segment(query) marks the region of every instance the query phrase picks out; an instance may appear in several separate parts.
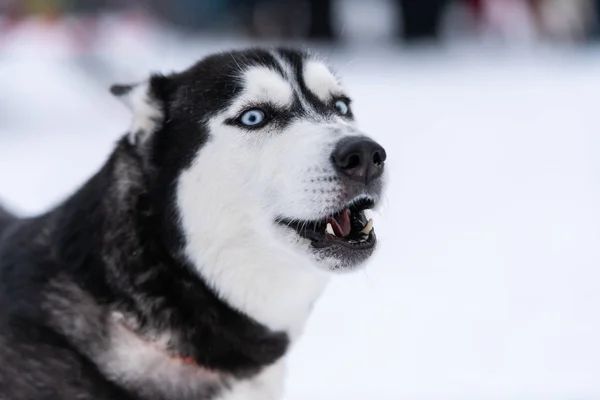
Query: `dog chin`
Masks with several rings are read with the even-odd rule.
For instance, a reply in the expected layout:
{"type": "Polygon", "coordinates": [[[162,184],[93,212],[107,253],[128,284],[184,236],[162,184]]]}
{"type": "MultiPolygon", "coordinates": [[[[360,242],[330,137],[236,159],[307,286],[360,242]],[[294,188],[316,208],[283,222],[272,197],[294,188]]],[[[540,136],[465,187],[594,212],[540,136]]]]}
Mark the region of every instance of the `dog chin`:
{"type": "Polygon", "coordinates": [[[309,245],[308,251],[310,251],[315,263],[317,267],[332,273],[339,274],[348,273],[359,270],[364,266],[374,252],[375,246],[368,251],[355,254],[339,253],[332,249],[325,250],[321,249],[316,249],[309,245]]]}
{"type": "Polygon", "coordinates": [[[311,265],[320,270],[336,274],[340,274],[349,273],[361,269],[366,263],[375,251],[376,245],[374,244],[367,249],[353,250],[349,250],[343,246],[334,246],[321,247],[312,241],[290,229],[277,224],[276,228],[280,231],[280,237],[284,240],[286,244],[292,246],[296,253],[301,254],[306,260],[307,264],[311,265]]]}
{"type": "Polygon", "coordinates": [[[313,252],[317,261],[319,267],[333,273],[349,273],[361,269],[366,263],[373,253],[375,248],[374,246],[367,252],[362,252],[359,254],[338,254],[334,251],[327,251],[319,250],[313,252]]]}

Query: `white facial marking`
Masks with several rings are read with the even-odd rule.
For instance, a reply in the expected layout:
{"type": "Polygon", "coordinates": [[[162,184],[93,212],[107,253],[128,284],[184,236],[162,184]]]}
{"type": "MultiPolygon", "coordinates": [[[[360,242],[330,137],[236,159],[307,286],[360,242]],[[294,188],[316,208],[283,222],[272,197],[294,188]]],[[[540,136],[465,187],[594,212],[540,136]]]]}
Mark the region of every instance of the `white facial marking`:
{"type": "Polygon", "coordinates": [[[252,67],[243,74],[244,86],[244,92],[237,100],[232,108],[238,112],[242,110],[235,109],[247,106],[249,102],[264,103],[270,103],[279,107],[285,107],[291,105],[293,98],[293,92],[289,83],[276,71],[263,67],[252,67]]]}
{"type": "Polygon", "coordinates": [[[320,62],[316,61],[308,61],[305,65],[303,73],[303,78],[308,89],[316,95],[321,101],[326,102],[331,99],[333,95],[338,95],[342,93],[342,88],[327,66],[320,62]]]}

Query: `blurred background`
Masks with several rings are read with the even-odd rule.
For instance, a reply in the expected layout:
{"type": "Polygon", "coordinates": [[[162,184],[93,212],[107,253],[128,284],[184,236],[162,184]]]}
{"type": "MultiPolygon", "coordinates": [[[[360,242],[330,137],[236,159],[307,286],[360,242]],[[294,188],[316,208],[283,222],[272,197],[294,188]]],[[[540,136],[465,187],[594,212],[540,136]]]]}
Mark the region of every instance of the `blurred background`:
{"type": "Polygon", "coordinates": [[[129,112],[108,93],[108,84],[140,81],[151,71],[166,73],[182,69],[211,52],[259,44],[288,44],[308,47],[321,54],[338,71],[353,97],[359,124],[388,149],[390,183],[386,202],[375,222],[382,246],[367,270],[337,279],[322,299],[290,361],[287,400],[326,399],[544,399],[600,400],[600,141],[599,126],[600,82],[600,0],[19,0],[0,0],[0,199],[21,215],[37,214],[67,196],[103,163],[116,140],[129,127],[129,112]]]}

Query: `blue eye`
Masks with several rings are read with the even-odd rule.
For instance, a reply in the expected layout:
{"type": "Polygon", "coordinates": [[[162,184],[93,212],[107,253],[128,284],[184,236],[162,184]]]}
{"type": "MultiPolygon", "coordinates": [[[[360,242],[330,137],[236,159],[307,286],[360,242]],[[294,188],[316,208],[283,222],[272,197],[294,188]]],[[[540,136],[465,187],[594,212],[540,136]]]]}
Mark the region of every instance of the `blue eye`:
{"type": "Polygon", "coordinates": [[[334,105],[338,111],[341,115],[347,115],[349,112],[349,107],[348,103],[344,100],[340,100],[342,99],[338,100],[337,100],[334,105]]]}
{"type": "Polygon", "coordinates": [[[245,112],[240,116],[239,120],[243,125],[251,127],[259,125],[265,120],[265,113],[258,109],[253,109],[245,112]]]}

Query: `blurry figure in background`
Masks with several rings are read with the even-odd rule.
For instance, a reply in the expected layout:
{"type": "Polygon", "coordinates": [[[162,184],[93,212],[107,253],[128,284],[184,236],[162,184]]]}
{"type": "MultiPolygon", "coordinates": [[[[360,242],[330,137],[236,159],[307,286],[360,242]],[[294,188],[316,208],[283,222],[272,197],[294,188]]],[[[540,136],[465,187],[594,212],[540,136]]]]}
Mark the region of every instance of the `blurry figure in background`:
{"type": "Polygon", "coordinates": [[[485,0],[465,0],[465,2],[471,9],[476,15],[481,15],[483,6],[483,1],[485,0]]]}
{"type": "Polygon", "coordinates": [[[249,33],[254,36],[264,37],[297,38],[301,37],[319,41],[337,39],[334,31],[335,9],[332,0],[289,0],[285,1],[277,0],[237,0],[249,4],[248,10],[250,18],[249,33]]]}
{"type": "Polygon", "coordinates": [[[109,1],[105,0],[63,0],[62,5],[63,10],[67,15],[71,16],[67,29],[70,31],[73,44],[77,54],[87,53],[92,51],[98,39],[99,14],[111,11],[115,11],[109,1]]]}
{"type": "Polygon", "coordinates": [[[593,0],[594,4],[594,14],[593,16],[595,20],[594,23],[592,30],[591,30],[593,38],[598,39],[600,38],[600,0],[593,0]]]}
{"type": "MultiPolygon", "coordinates": [[[[440,40],[442,21],[445,10],[450,0],[392,0],[396,7],[398,17],[397,18],[396,30],[399,37],[407,43],[426,40],[433,41],[440,40]]],[[[310,19],[309,38],[317,38],[330,39],[335,37],[332,27],[333,11],[331,0],[309,0],[311,21],[310,19]]]]}
{"type": "Polygon", "coordinates": [[[334,11],[332,2],[328,0],[323,1],[319,0],[309,0],[309,12],[308,17],[309,21],[308,34],[308,38],[313,39],[325,39],[329,40],[334,39],[336,35],[334,34],[333,27],[334,11]]]}
{"type": "Polygon", "coordinates": [[[0,0],[0,14],[3,30],[14,27],[24,18],[30,15],[34,15],[40,17],[46,21],[51,22],[58,19],[61,14],[61,0],[0,0]]]}
{"type": "Polygon", "coordinates": [[[0,3],[0,43],[7,33],[15,27],[23,16],[24,12],[22,4],[20,0],[7,0],[0,3]]]}
{"type": "Polygon", "coordinates": [[[125,25],[132,29],[139,25],[141,20],[145,18],[149,18],[149,13],[143,11],[148,9],[148,0],[62,0],[62,7],[65,17],[64,29],[67,29],[70,33],[75,52],[79,55],[89,55],[95,51],[98,43],[102,37],[102,32],[105,26],[107,16],[114,19],[118,19],[122,25],[125,25]]]}
{"type": "Polygon", "coordinates": [[[32,14],[41,15],[45,17],[45,19],[51,20],[55,20],[59,18],[61,9],[61,0],[21,0],[22,2],[24,11],[28,14],[32,14]]]}
{"type": "MultiPolygon", "coordinates": [[[[248,0],[251,10],[251,32],[259,36],[304,37],[313,40],[319,40],[332,41],[338,39],[338,34],[335,30],[336,11],[336,2],[332,0],[290,0],[286,1],[268,0],[248,0]]],[[[398,10],[397,27],[398,35],[407,42],[426,40],[436,40],[440,38],[442,21],[446,5],[450,0],[391,0],[398,10]]],[[[361,1],[359,0],[344,0],[348,1],[361,1]]]]}
{"type": "Polygon", "coordinates": [[[501,39],[508,42],[532,42],[543,38],[553,41],[585,41],[593,35],[599,37],[600,0],[318,0],[0,0],[0,39],[4,39],[5,34],[16,26],[24,15],[32,15],[50,25],[56,23],[57,18],[61,16],[61,25],[66,19],[73,32],[74,39],[82,49],[89,47],[96,37],[97,26],[103,15],[117,11],[124,16],[125,23],[135,25],[135,20],[159,21],[169,28],[185,32],[220,34],[222,33],[286,39],[304,38],[319,41],[335,41],[341,36],[344,23],[339,9],[353,3],[363,6],[376,7],[395,7],[397,16],[392,19],[397,37],[407,43],[415,43],[424,41],[437,42],[445,33],[442,28],[452,6],[459,5],[469,10],[474,19],[474,27],[467,34],[501,39]]]}
{"type": "Polygon", "coordinates": [[[494,37],[499,37],[509,42],[528,43],[542,39],[554,42],[583,42],[590,38],[598,23],[597,16],[600,5],[600,1],[584,0],[480,0],[481,16],[484,33],[494,37]]]}
{"type": "Polygon", "coordinates": [[[158,17],[164,20],[168,23],[185,31],[220,31],[224,28],[232,28],[233,17],[238,13],[243,14],[248,7],[252,7],[256,0],[147,0],[143,0],[149,10],[158,17]]]}
{"type": "MultiPolygon", "coordinates": [[[[600,34],[600,0],[388,0],[395,3],[398,13],[398,20],[397,24],[399,35],[405,42],[410,43],[424,40],[437,41],[441,38],[444,18],[449,5],[459,3],[468,6],[483,28],[484,33],[510,41],[530,42],[542,38],[557,42],[565,41],[582,42],[600,34]]],[[[331,25],[335,8],[330,0],[310,0],[311,15],[309,37],[335,38],[331,25]]]]}
{"type": "Polygon", "coordinates": [[[442,22],[449,0],[396,0],[399,13],[399,18],[398,25],[400,28],[400,35],[404,41],[409,43],[417,41],[427,40],[436,41],[440,39],[442,22]]]}
{"type": "MultiPolygon", "coordinates": [[[[234,5],[241,23],[246,33],[253,37],[270,37],[289,39],[307,36],[307,27],[311,18],[307,15],[308,11],[307,2],[300,0],[289,0],[285,1],[277,0],[235,0],[234,5]]],[[[327,0],[321,2],[327,7],[331,2],[327,0]]],[[[328,19],[329,16],[322,15],[320,18],[328,19]]],[[[323,37],[317,37],[319,40],[323,37]]]]}
{"type": "Polygon", "coordinates": [[[482,0],[481,7],[481,14],[483,31],[484,35],[493,38],[497,38],[509,43],[521,43],[525,42],[530,43],[538,38],[538,33],[536,28],[534,14],[530,0],[482,0]]]}
{"type": "Polygon", "coordinates": [[[591,37],[595,32],[598,21],[598,7],[600,7],[600,2],[595,0],[532,0],[533,9],[535,14],[537,27],[542,37],[550,39],[553,41],[583,41],[591,37]]]}

